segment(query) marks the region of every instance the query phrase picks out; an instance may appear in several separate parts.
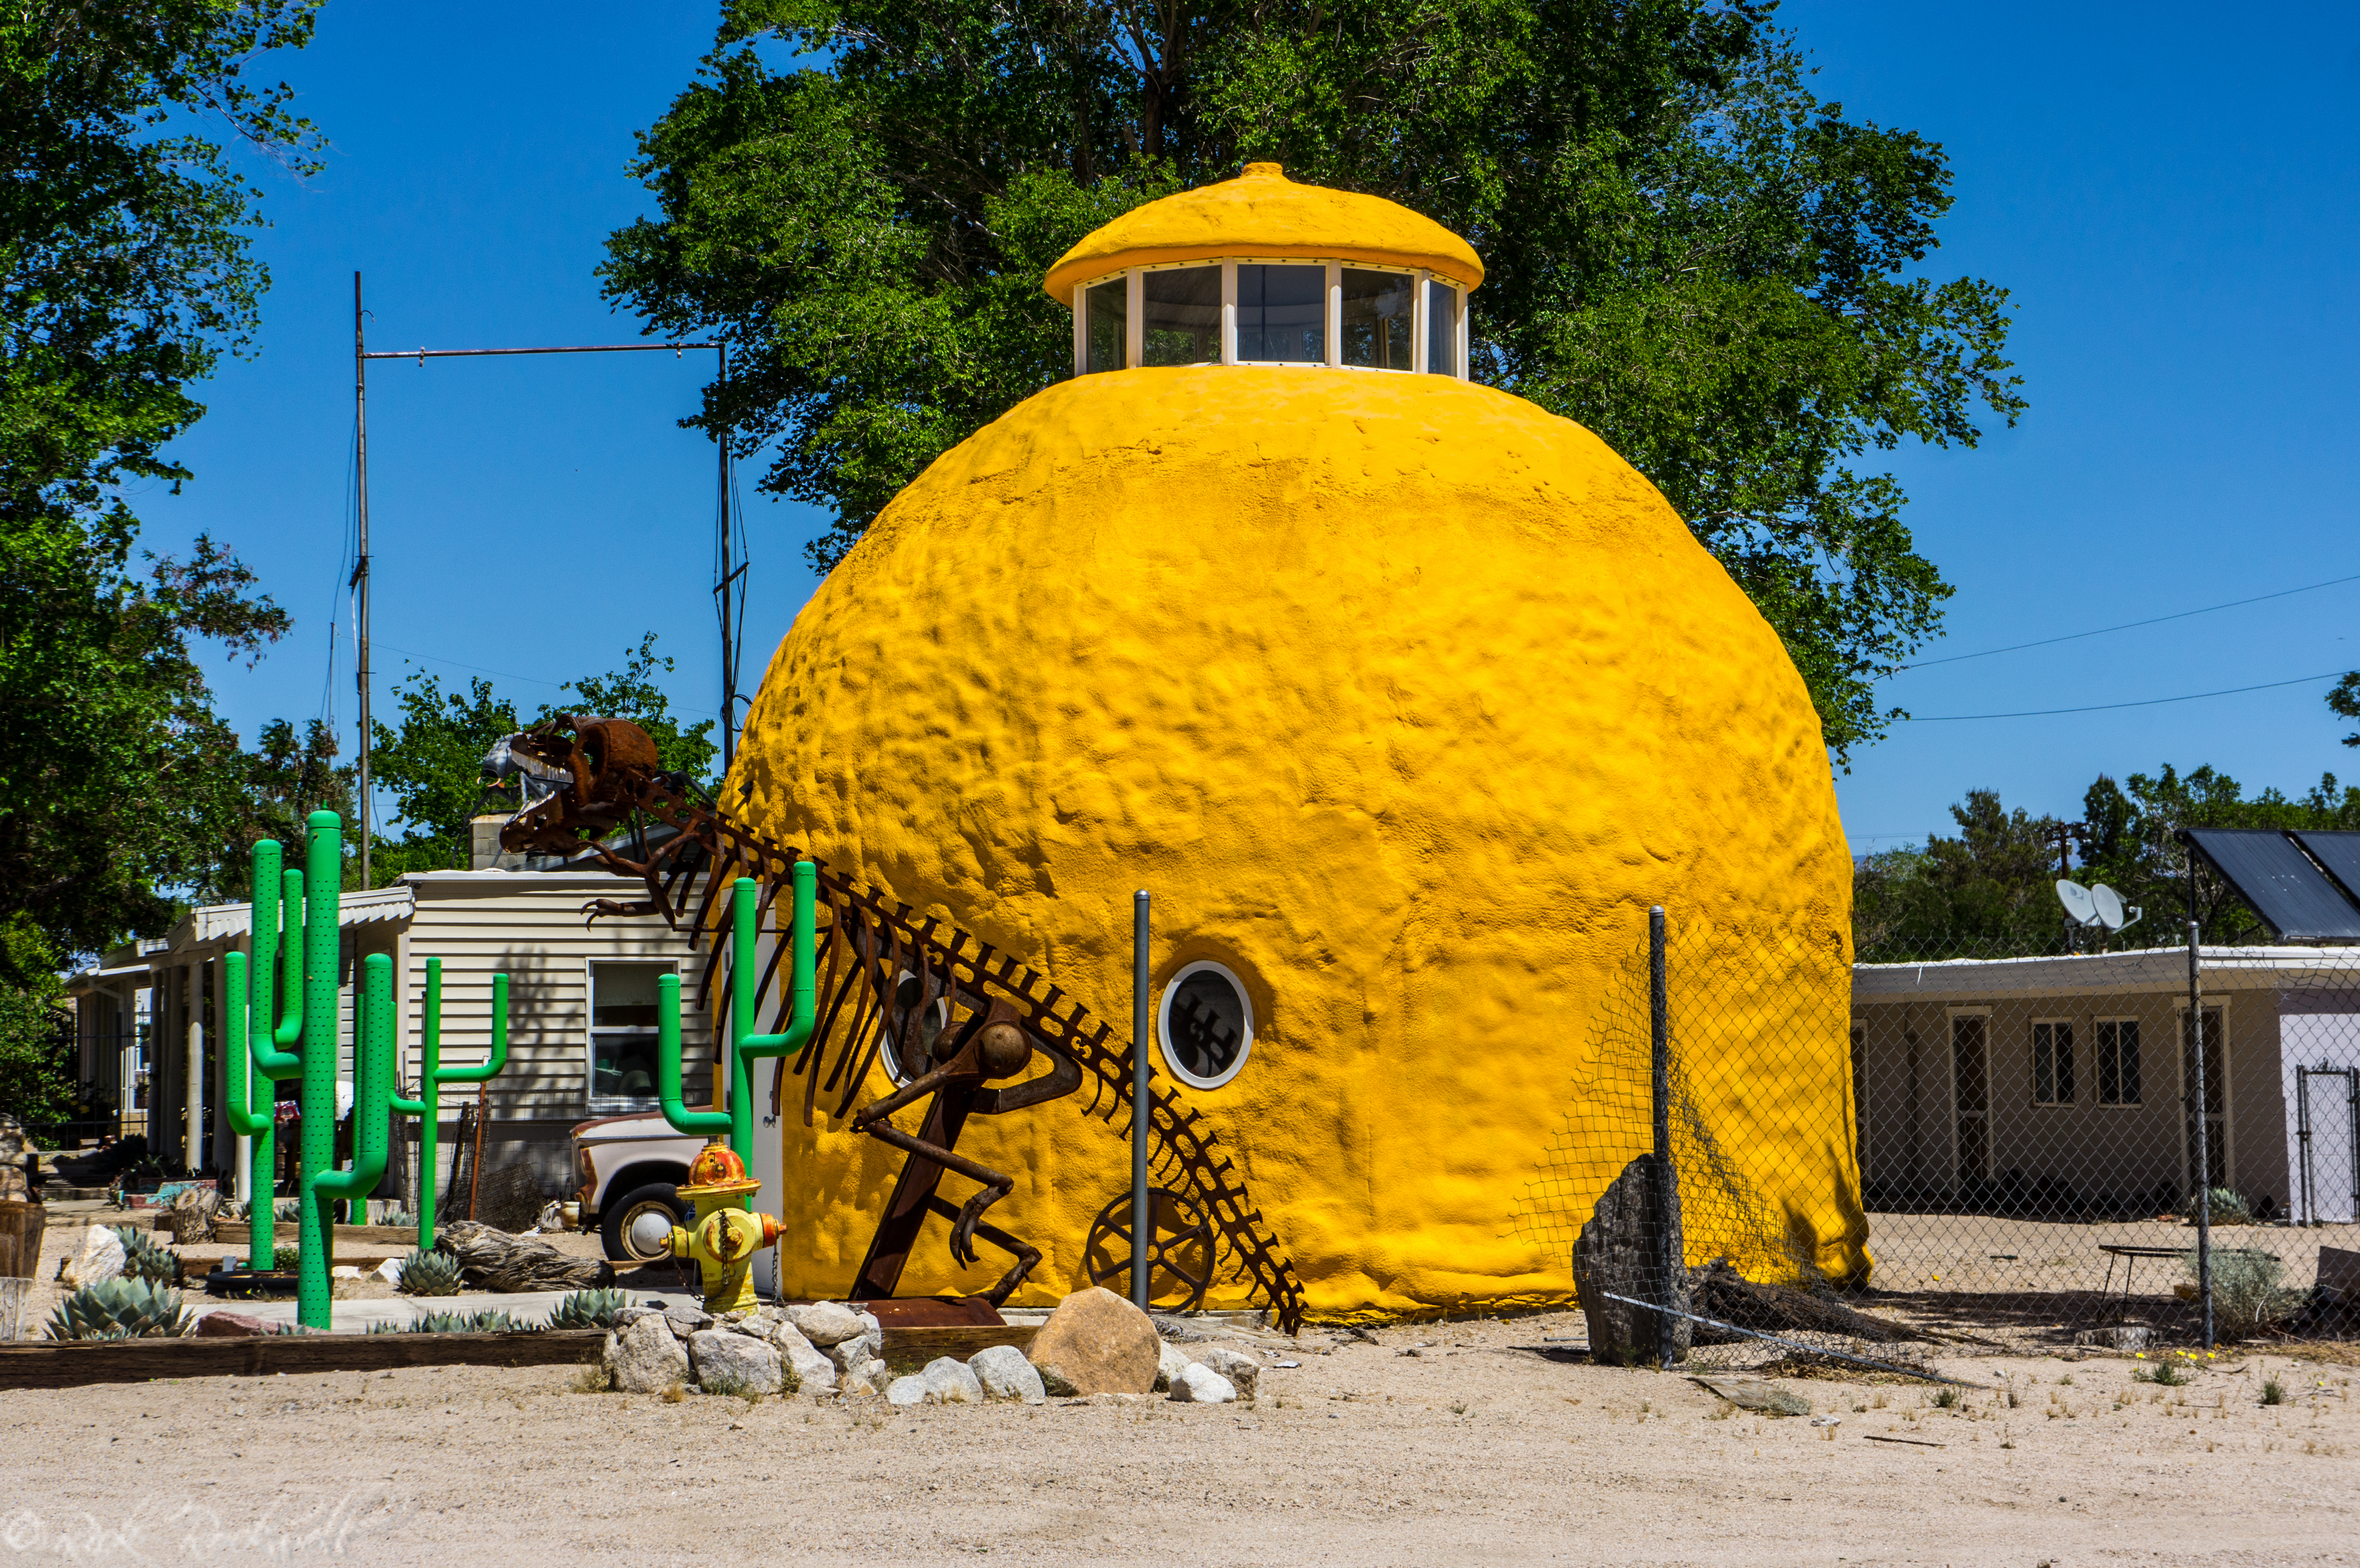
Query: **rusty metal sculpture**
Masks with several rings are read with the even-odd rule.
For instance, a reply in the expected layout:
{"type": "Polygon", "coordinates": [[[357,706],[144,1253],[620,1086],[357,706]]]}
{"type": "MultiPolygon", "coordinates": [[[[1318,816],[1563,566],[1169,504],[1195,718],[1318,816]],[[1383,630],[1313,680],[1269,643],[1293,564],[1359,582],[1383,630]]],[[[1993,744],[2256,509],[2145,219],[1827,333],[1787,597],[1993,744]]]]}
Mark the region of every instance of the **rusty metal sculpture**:
{"type": "Polygon", "coordinates": [[[552,792],[516,815],[501,829],[500,844],[507,853],[569,856],[586,852],[608,869],[644,880],[650,898],[632,904],[600,898],[584,907],[589,917],[663,913],[671,923],[674,915],[659,881],[664,861],[690,841],[679,835],[651,853],[645,831],[647,821],[683,828],[691,812],[712,802],[689,773],[663,770],[655,744],[638,724],[624,719],[560,713],[529,730],[507,736],[486,760],[486,772],[520,774],[555,785],[552,792]],[[640,830],[618,844],[615,835],[628,822],[640,830]]]}
{"type": "MultiPolygon", "coordinates": [[[[1032,970],[969,934],[819,866],[818,1022],[808,1048],[772,1068],[770,1115],[784,1115],[789,1073],[803,1076],[802,1119],[810,1127],[825,1094],[828,1116],[908,1154],[849,1294],[858,1301],[891,1298],[928,1216],[950,1220],[952,1257],[964,1269],[978,1260],[978,1237],[1008,1251],[1016,1262],[982,1297],[999,1305],[1039,1262],[1039,1251],[981,1216],[1014,1188],[1013,1179],[957,1153],[956,1144],[970,1116],[1008,1114],[1090,1089],[1086,1114],[1128,1125],[1135,1042],[1115,1040],[1109,1027],[1032,970]],[[900,1086],[855,1110],[880,1059],[900,1086]],[[956,1207],[938,1193],[945,1175],[956,1172],[979,1189],[956,1207]],[[888,1118],[923,1099],[930,1102],[919,1133],[904,1133],[888,1118]]],[[[609,868],[644,880],[650,897],[633,905],[598,899],[591,916],[661,914],[670,925],[716,934],[726,913],[718,891],[745,876],[761,887],[758,921],[772,932],[800,852],[770,842],[728,817],[684,781],[650,771],[614,721],[560,720],[511,740],[516,751],[566,777],[532,829],[511,823],[501,842],[589,848],[609,868]],[[637,810],[679,830],[632,860],[586,834],[615,832],[637,810]],[[595,750],[581,725],[601,724],[595,750]]],[[[1193,1307],[1215,1279],[1248,1281],[1284,1330],[1298,1329],[1305,1311],[1301,1285],[1208,1124],[1167,1086],[1152,1092],[1149,1120],[1158,1216],[1150,1259],[1179,1282],[1193,1307]]],[[[708,942],[701,985],[707,998],[719,983],[727,942],[708,942]]],[[[779,942],[757,988],[779,1010],[788,1003],[778,973],[779,942]]],[[[1097,1252],[1130,1236],[1102,1214],[1088,1241],[1097,1252]]],[[[1105,1211],[1129,1213],[1127,1193],[1105,1211]]]]}

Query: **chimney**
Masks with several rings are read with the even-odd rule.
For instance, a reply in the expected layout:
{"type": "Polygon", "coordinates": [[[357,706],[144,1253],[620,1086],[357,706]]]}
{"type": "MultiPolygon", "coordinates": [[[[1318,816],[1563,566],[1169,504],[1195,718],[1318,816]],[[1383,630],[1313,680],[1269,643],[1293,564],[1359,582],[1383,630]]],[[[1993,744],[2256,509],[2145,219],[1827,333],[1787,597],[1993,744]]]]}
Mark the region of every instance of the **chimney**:
{"type": "Polygon", "coordinates": [[[513,813],[489,813],[471,818],[471,868],[477,871],[488,869],[520,870],[525,867],[526,856],[503,852],[499,840],[502,828],[512,819],[513,813]]]}

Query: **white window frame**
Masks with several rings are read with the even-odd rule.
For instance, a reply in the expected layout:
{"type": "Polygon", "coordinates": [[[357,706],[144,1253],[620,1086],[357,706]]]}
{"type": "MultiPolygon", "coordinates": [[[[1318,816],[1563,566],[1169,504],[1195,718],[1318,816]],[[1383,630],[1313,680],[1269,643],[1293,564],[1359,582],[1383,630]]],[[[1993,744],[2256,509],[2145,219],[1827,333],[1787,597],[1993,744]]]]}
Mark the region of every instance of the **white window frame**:
{"type": "Polygon", "coordinates": [[[2146,1082],[2143,1019],[2135,1014],[2109,1014],[2092,1018],[2091,1051],[2092,1105],[2102,1110],[2136,1112],[2145,1108],[2144,1091],[2146,1082]],[[2098,1029],[2109,1024],[2116,1026],[2117,1085],[2120,1082],[2119,1052],[2120,1049],[2119,1025],[2129,1024],[2140,1037],[2136,1051],[2140,1094],[2139,1099],[2107,1101],[2102,1097],[2099,1086],[2102,1081],[2098,1074],[2098,1029]]]}
{"type": "Polygon", "coordinates": [[[1155,1044],[1166,1071],[1182,1083],[1201,1090],[1218,1089],[1236,1080],[1249,1060],[1256,1038],[1252,996],[1241,977],[1225,964],[1210,960],[1197,960],[1185,964],[1164,984],[1155,1018],[1155,1044]],[[1201,972],[1218,973],[1234,987],[1244,1011],[1238,1054],[1218,1076],[1201,1077],[1180,1064],[1169,1040],[1169,1018],[1174,999],[1182,982],[1201,972]]]}
{"type": "Polygon", "coordinates": [[[2078,1104],[2079,1073],[2074,1070],[2073,1097],[2044,1099],[2038,1098],[2038,1030],[2045,1027],[2050,1029],[2052,1092],[2057,1086],[2055,1059],[2056,1031],[2060,1029],[2066,1031],[2068,1057],[2072,1051],[2076,1020],[2069,1017],[2034,1017],[2028,1023],[2027,1043],[2028,1047],[2027,1063],[2029,1103],[2035,1109],[2070,1109],[2078,1104]]]}
{"type": "MultiPolygon", "coordinates": [[[[584,1030],[583,1058],[585,1115],[590,1116],[635,1114],[643,1107],[598,1109],[599,1100],[620,1101],[624,1096],[599,1096],[595,1091],[595,1062],[597,1036],[601,1033],[645,1033],[639,1026],[598,1026],[595,1024],[595,971],[602,965],[637,965],[651,967],[677,976],[682,973],[678,958],[606,954],[584,959],[584,1030]]],[[[660,1093],[646,1096],[651,1102],[660,1103],[660,1093]]],[[[686,1072],[685,1042],[683,1039],[683,1079],[686,1072]]]]}
{"type": "Polygon", "coordinates": [[[1146,265],[1118,269],[1083,281],[1072,289],[1068,307],[1073,316],[1073,375],[1087,375],[1087,296],[1090,289],[1120,278],[1126,284],[1126,368],[1142,367],[1144,342],[1143,276],[1152,271],[1218,267],[1221,289],[1220,365],[1291,369],[1354,369],[1390,375],[1437,375],[1427,363],[1430,334],[1430,285],[1440,284],[1450,291],[1455,364],[1443,373],[1460,382],[1469,379],[1469,290],[1456,280],[1432,271],[1388,264],[1316,257],[1242,255],[1146,265]],[[1296,361],[1242,361],[1238,356],[1238,267],[1247,265],[1318,267],[1325,268],[1325,364],[1296,361]],[[1412,278],[1415,290],[1413,315],[1413,367],[1401,370],[1344,365],[1341,359],[1341,272],[1346,268],[1393,273],[1412,278]]]}

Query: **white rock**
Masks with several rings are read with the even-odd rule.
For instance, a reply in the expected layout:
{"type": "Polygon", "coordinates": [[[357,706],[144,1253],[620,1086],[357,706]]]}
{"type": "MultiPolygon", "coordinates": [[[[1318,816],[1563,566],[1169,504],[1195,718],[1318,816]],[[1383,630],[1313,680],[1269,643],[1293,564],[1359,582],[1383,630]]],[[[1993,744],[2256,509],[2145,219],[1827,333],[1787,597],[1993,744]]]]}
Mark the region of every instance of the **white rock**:
{"type": "Polygon", "coordinates": [[[764,1340],[724,1330],[706,1330],[693,1334],[688,1343],[688,1355],[698,1383],[709,1393],[769,1395],[780,1392],[783,1386],[782,1358],[778,1348],[764,1340]]]}
{"type": "Polygon", "coordinates": [[[1153,1387],[1155,1391],[1165,1392],[1170,1390],[1175,1378],[1188,1367],[1196,1364],[1190,1357],[1168,1342],[1164,1342],[1160,1344],[1158,1368],[1153,1387]]]}
{"type": "Polygon", "coordinates": [[[661,1314],[650,1314],[608,1336],[602,1360],[613,1388],[623,1392],[657,1393],[688,1380],[691,1366],[688,1352],[672,1333],[671,1323],[661,1314]]]}
{"type": "Polygon", "coordinates": [[[356,1279],[361,1277],[362,1270],[355,1265],[339,1265],[331,1267],[331,1278],[356,1279]]]}
{"type": "Polygon", "coordinates": [[[890,1403],[898,1407],[912,1407],[925,1402],[927,1392],[926,1383],[923,1377],[913,1375],[893,1379],[886,1388],[886,1397],[890,1403]]]}
{"type": "Polygon", "coordinates": [[[808,1394],[823,1394],[836,1390],[838,1384],[838,1369],[827,1357],[806,1343],[783,1345],[780,1347],[795,1373],[797,1391],[808,1394]]]}
{"type": "Polygon", "coordinates": [[[1207,1367],[1192,1364],[1172,1381],[1170,1399],[1176,1402],[1208,1404],[1234,1402],[1237,1398],[1237,1389],[1230,1381],[1207,1367]]]}
{"type": "Polygon", "coordinates": [[[679,1304],[672,1304],[665,1307],[664,1314],[675,1335],[684,1340],[691,1334],[713,1327],[715,1318],[701,1308],[679,1304]]]}
{"type": "Polygon", "coordinates": [[[825,1353],[840,1369],[849,1370],[853,1367],[881,1356],[882,1342],[881,1330],[864,1327],[860,1333],[852,1337],[825,1347],[825,1353]]]}
{"type": "Polygon", "coordinates": [[[943,1356],[930,1362],[919,1375],[928,1401],[937,1403],[978,1403],[984,1400],[983,1389],[976,1375],[963,1363],[952,1357],[943,1356]]]}
{"type": "Polygon", "coordinates": [[[973,1355],[967,1364],[988,1399],[994,1400],[1020,1400],[1025,1403],[1042,1403],[1046,1398],[1042,1377],[1022,1351],[1011,1345],[990,1346],[973,1355]]]}
{"type": "Polygon", "coordinates": [[[860,1336],[865,1329],[860,1316],[845,1305],[830,1301],[822,1301],[806,1305],[795,1305],[785,1309],[788,1319],[813,1345],[824,1348],[860,1336]]]}
{"type": "Polygon", "coordinates": [[[126,1250],[121,1239],[110,1226],[95,1225],[89,1227],[75,1257],[68,1262],[60,1277],[65,1283],[77,1288],[89,1286],[120,1276],[126,1262],[126,1250]]]}
{"type": "Polygon", "coordinates": [[[839,1389],[848,1395],[885,1391],[893,1380],[888,1363],[881,1359],[869,1359],[847,1369],[840,1376],[839,1389]]]}
{"type": "Polygon", "coordinates": [[[1256,1397],[1261,1363],[1251,1356],[1224,1346],[1208,1346],[1199,1353],[1199,1362],[1226,1378],[1233,1385],[1240,1398],[1251,1399],[1256,1397]]]}
{"type": "Polygon", "coordinates": [[[398,1287],[402,1271],[402,1259],[388,1258],[381,1262],[374,1272],[388,1284],[398,1287]]]}

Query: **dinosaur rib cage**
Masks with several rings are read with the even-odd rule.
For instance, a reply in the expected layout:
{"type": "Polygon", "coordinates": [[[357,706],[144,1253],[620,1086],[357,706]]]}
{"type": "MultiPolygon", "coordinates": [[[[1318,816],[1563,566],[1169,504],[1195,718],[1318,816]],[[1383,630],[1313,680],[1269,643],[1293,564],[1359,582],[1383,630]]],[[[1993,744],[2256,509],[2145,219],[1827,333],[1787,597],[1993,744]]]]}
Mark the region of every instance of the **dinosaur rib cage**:
{"type": "MultiPolygon", "coordinates": [[[[1024,965],[968,933],[837,875],[817,860],[816,1013],[813,1042],[794,1058],[775,1062],[770,1094],[771,1114],[782,1114],[788,1072],[803,1078],[802,1116],[808,1127],[824,1094],[831,1121],[849,1116],[895,1020],[896,996],[905,975],[919,980],[924,1007],[946,999],[952,1021],[1002,1000],[1015,1008],[1036,1047],[1067,1057],[1081,1068],[1092,1095],[1085,1112],[1110,1124],[1131,1106],[1133,1042],[1117,1040],[1108,1024],[1024,965]]],[[[1217,1279],[1248,1279],[1284,1332],[1299,1329],[1305,1309],[1301,1284],[1213,1129],[1167,1088],[1155,1088],[1149,1101],[1153,1180],[1185,1191],[1212,1219],[1220,1245],[1217,1279]]],[[[789,1001],[778,973],[787,944],[774,902],[791,895],[792,866],[803,856],[717,813],[699,811],[709,829],[711,872],[687,924],[701,936],[716,935],[728,915],[719,892],[739,877],[750,877],[759,887],[758,929],[777,939],[757,988],[757,1015],[770,1014],[770,1031],[782,1030],[789,1001]]],[[[700,982],[702,1000],[710,1007],[721,985],[725,942],[710,941],[700,982]]],[[[666,869],[663,903],[681,909],[694,868],[676,858],[666,869]]]]}

